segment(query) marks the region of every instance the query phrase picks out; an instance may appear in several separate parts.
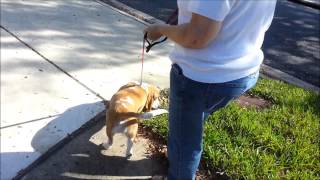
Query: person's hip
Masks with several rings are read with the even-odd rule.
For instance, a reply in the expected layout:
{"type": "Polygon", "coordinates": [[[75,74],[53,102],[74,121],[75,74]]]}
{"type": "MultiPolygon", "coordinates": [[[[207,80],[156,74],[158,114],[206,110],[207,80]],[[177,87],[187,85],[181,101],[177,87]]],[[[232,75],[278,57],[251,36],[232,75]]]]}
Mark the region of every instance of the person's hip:
{"type": "Polygon", "coordinates": [[[185,76],[183,71],[181,67],[177,64],[172,64],[171,75],[171,77],[172,75],[171,80],[177,81],[174,83],[178,83],[180,88],[184,89],[185,88],[189,88],[184,90],[193,90],[200,89],[202,92],[205,88],[207,92],[208,90],[206,89],[213,89],[214,93],[215,94],[234,96],[238,96],[242,94],[251,88],[255,85],[258,79],[259,75],[259,71],[257,71],[247,76],[234,80],[226,82],[220,83],[205,83],[196,81],[189,78],[185,76]],[[200,88],[196,88],[194,87],[199,87],[200,85],[200,88]],[[188,89],[191,88],[193,89],[188,89]]]}

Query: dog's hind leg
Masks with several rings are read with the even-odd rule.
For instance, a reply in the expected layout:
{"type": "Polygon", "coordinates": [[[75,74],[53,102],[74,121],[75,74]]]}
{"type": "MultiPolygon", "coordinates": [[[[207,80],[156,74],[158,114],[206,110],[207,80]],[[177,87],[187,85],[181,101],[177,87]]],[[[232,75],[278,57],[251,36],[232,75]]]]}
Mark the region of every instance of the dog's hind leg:
{"type": "Polygon", "coordinates": [[[126,157],[129,158],[133,155],[132,150],[133,145],[134,141],[134,139],[128,137],[127,144],[126,157]]]}
{"type": "Polygon", "coordinates": [[[110,134],[107,129],[107,134],[108,138],[107,141],[102,144],[105,149],[110,149],[112,147],[113,141],[113,136],[112,131],[110,134]]]}
{"type": "Polygon", "coordinates": [[[128,138],[127,143],[126,157],[129,158],[133,155],[132,149],[133,147],[134,142],[137,136],[138,127],[138,123],[133,123],[135,124],[130,125],[127,130],[127,133],[126,134],[128,138]]]}
{"type": "Polygon", "coordinates": [[[107,121],[106,124],[106,134],[108,138],[107,141],[102,144],[105,149],[109,149],[111,148],[113,143],[113,139],[112,126],[113,126],[112,122],[107,120],[107,117],[108,119],[108,115],[107,113],[106,121],[107,121]]]}
{"type": "Polygon", "coordinates": [[[110,136],[109,135],[107,141],[102,144],[105,149],[110,149],[112,147],[113,141],[113,135],[110,136]]]}

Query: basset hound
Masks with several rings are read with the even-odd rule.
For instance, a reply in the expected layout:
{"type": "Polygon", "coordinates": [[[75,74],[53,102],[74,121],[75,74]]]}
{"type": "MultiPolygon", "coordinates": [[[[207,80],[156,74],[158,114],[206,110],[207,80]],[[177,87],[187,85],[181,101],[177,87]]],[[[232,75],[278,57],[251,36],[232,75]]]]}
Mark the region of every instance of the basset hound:
{"type": "Polygon", "coordinates": [[[138,124],[139,120],[144,119],[149,119],[154,116],[165,113],[167,113],[167,111],[163,109],[156,109],[159,107],[160,103],[159,99],[160,95],[160,90],[156,86],[147,84],[140,85],[134,82],[131,82],[121,87],[115,94],[114,94],[109,102],[108,108],[106,112],[106,132],[108,139],[103,145],[106,149],[111,147],[113,143],[113,138],[114,134],[119,133],[124,133],[128,137],[126,155],[129,158],[132,154],[132,148],[137,136],[138,128],[138,124]]]}

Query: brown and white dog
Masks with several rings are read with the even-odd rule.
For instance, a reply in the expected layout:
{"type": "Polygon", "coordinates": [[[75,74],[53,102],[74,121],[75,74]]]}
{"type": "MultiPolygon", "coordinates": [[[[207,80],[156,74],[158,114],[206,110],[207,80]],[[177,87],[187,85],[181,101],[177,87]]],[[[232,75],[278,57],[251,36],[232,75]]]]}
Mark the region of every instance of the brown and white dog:
{"type": "Polygon", "coordinates": [[[158,88],[152,85],[144,84],[140,86],[138,83],[130,82],[119,89],[112,97],[109,103],[108,109],[106,113],[106,130],[108,141],[102,144],[107,149],[111,147],[113,143],[113,138],[114,134],[119,133],[124,133],[128,137],[127,146],[126,156],[129,157],[132,155],[132,151],[133,143],[136,139],[138,130],[138,123],[140,119],[147,119],[160,114],[167,113],[167,110],[161,109],[150,111],[159,107],[160,103],[159,101],[160,91],[158,88]]]}

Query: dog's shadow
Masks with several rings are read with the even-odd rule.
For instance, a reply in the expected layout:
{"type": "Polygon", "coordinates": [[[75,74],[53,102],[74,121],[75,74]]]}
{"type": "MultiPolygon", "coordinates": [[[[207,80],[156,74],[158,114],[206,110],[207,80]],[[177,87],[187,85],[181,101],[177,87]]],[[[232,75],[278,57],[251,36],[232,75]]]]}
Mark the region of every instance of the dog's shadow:
{"type": "Polygon", "coordinates": [[[63,113],[58,115],[52,120],[42,128],[36,132],[32,139],[31,144],[34,150],[42,154],[69,135],[71,133],[75,131],[80,128],[80,126],[84,124],[89,120],[96,116],[100,112],[101,112],[106,108],[103,102],[99,101],[99,102],[90,103],[78,105],[67,109],[63,113]]]}
{"type": "Polygon", "coordinates": [[[103,178],[110,179],[143,179],[149,176],[160,175],[166,174],[167,165],[165,160],[156,157],[151,154],[147,154],[143,148],[139,148],[143,142],[143,138],[138,138],[138,142],[135,143],[133,149],[133,156],[129,159],[125,158],[126,145],[124,139],[121,139],[121,136],[115,136],[115,141],[111,149],[106,150],[101,144],[105,137],[105,128],[100,128],[104,125],[104,121],[99,121],[97,125],[79,138],[83,140],[81,140],[70,143],[67,148],[71,148],[73,152],[68,155],[64,153],[65,156],[69,156],[70,161],[74,162],[71,169],[67,171],[61,172],[62,176],[67,177],[77,177],[86,176],[95,179],[103,178]]]}
{"type": "MultiPolygon", "coordinates": [[[[89,128],[48,158],[46,161],[36,167],[27,175],[25,179],[107,179],[144,179],[154,175],[165,175],[167,170],[167,162],[163,159],[147,153],[144,148],[139,148],[139,143],[142,144],[144,140],[143,138],[138,138],[138,142],[134,145],[133,149],[134,155],[129,159],[125,156],[126,144],[123,142],[117,142],[118,136],[114,137],[116,138],[112,148],[107,150],[100,144],[106,140],[105,129],[105,116],[102,116],[93,127],[89,128]]],[[[39,149],[39,142],[45,135],[43,132],[47,132],[47,136],[50,132],[44,131],[33,141],[34,142],[33,146],[39,149]]]]}

